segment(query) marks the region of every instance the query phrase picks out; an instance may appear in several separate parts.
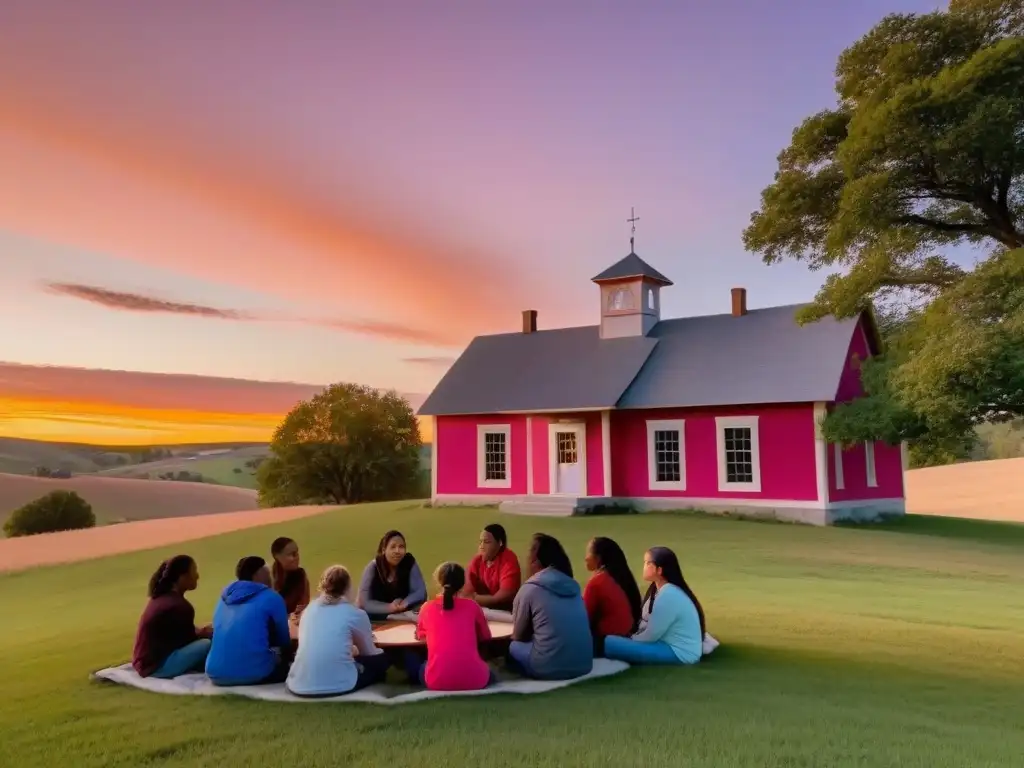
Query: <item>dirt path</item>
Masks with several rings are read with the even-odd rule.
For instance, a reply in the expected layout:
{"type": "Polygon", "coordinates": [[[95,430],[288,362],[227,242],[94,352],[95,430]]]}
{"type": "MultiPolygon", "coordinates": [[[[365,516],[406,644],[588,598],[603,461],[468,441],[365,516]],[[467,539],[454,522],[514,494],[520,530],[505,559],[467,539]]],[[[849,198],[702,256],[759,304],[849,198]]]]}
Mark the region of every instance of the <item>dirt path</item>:
{"type": "MultiPolygon", "coordinates": [[[[237,530],[307,517],[334,508],[330,506],[307,506],[140,521],[79,531],[72,531],[14,539],[0,539],[0,572],[13,571],[35,566],[57,564],[152,548],[203,538],[237,530]]],[[[907,473],[907,511],[911,513],[993,520],[1024,522],[1024,459],[1009,459],[914,470],[907,473]]]]}
{"type": "Polygon", "coordinates": [[[189,541],[247,528],[303,518],[336,508],[332,506],[303,506],[216,514],[183,518],[169,518],[126,523],[83,530],[62,532],[10,539],[0,539],[0,572],[14,571],[36,566],[64,563],[153,548],[175,543],[189,541]]]}

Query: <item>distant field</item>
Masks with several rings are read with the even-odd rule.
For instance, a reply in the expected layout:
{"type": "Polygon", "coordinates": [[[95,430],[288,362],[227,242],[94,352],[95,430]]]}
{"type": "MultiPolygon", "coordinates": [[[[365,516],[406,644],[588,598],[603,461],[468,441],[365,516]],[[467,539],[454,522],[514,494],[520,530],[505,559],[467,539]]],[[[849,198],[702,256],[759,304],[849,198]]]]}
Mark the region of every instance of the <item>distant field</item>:
{"type": "Polygon", "coordinates": [[[100,467],[93,459],[93,455],[64,445],[0,437],[0,472],[15,474],[32,474],[40,466],[69,468],[73,473],[93,472],[100,467]]]}
{"type": "Polygon", "coordinates": [[[51,470],[67,470],[74,474],[82,474],[129,467],[156,459],[178,461],[185,458],[182,454],[227,449],[227,453],[216,456],[250,457],[266,455],[269,447],[265,444],[212,444],[133,446],[106,446],[70,443],[55,443],[6,437],[0,437],[0,472],[15,474],[34,474],[37,468],[45,467],[51,470]]]}
{"type": "Polygon", "coordinates": [[[202,515],[255,509],[257,505],[256,493],[252,490],[207,484],[166,481],[152,481],[92,476],[79,476],[64,480],[5,474],[0,474],[0,525],[16,509],[33,500],[54,490],[63,489],[76,491],[91,504],[100,524],[133,520],[202,515]]]}
{"type": "Polygon", "coordinates": [[[102,470],[96,473],[100,476],[145,479],[158,479],[159,475],[170,472],[177,473],[182,471],[201,474],[206,481],[242,488],[257,489],[255,470],[245,465],[248,461],[269,455],[269,448],[265,446],[253,446],[233,450],[227,453],[191,458],[178,457],[102,470]]]}
{"type": "Polygon", "coordinates": [[[909,513],[1002,521],[1024,522],[1024,457],[1000,460],[970,462],[946,466],[911,470],[906,474],[907,492],[907,509],[909,513]]]}

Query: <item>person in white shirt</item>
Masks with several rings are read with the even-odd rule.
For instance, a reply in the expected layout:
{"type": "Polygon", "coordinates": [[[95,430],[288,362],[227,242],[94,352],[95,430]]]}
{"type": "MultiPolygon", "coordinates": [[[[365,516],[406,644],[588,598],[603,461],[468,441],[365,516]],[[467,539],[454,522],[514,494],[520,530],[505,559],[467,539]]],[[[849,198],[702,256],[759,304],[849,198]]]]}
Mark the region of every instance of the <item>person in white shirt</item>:
{"type": "Polygon", "coordinates": [[[287,690],[298,697],[319,698],[343,695],[383,681],[391,663],[383,651],[374,645],[370,621],[366,612],[352,603],[349,597],[352,585],[352,578],[345,566],[335,565],[325,569],[320,581],[318,597],[310,603],[302,613],[298,633],[298,649],[286,681],[287,690]]]}
{"type": "Polygon", "coordinates": [[[705,620],[703,610],[698,600],[684,579],[677,556],[670,548],[655,547],[645,553],[643,579],[651,584],[644,599],[638,631],[630,637],[609,636],[605,640],[605,654],[607,658],[626,661],[632,664],[694,664],[701,660],[705,629],[705,620]]]}

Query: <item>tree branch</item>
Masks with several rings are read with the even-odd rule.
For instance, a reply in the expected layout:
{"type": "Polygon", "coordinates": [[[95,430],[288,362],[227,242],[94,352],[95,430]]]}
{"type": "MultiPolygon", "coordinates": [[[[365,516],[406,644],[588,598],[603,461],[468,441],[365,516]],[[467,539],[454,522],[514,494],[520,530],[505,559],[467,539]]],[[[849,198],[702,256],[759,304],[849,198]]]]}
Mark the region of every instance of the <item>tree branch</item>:
{"type": "Polygon", "coordinates": [[[999,214],[1010,228],[1015,229],[1015,223],[1009,209],[1009,197],[1010,191],[1014,177],[1013,168],[1008,168],[1001,174],[996,183],[997,196],[996,205],[999,214]]]}
{"type": "Polygon", "coordinates": [[[934,288],[946,288],[958,282],[952,278],[945,279],[940,277],[932,276],[917,275],[912,277],[901,277],[890,274],[878,280],[879,287],[898,288],[933,287],[934,288]]]}
{"type": "MultiPolygon", "coordinates": [[[[1024,235],[1016,231],[1012,223],[1012,219],[1008,219],[1003,226],[989,218],[988,223],[965,223],[945,222],[914,214],[893,218],[892,222],[898,224],[912,224],[929,228],[942,232],[967,234],[984,235],[993,239],[1010,249],[1024,247],[1024,235]]],[[[993,205],[992,201],[988,200],[989,206],[993,205]]]]}
{"type": "Polygon", "coordinates": [[[913,224],[930,228],[943,232],[973,234],[990,234],[995,237],[989,224],[967,223],[959,223],[945,222],[914,214],[893,218],[894,223],[903,224],[913,224]]]}

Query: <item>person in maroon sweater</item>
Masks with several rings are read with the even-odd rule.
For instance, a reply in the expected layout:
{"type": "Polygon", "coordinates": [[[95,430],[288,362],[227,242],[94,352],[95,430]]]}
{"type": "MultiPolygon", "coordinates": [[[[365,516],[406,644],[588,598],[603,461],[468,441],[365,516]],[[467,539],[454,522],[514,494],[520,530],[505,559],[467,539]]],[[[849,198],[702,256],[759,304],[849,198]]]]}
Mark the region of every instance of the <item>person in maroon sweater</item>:
{"type": "Polygon", "coordinates": [[[629,637],[636,631],[641,617],[642,600],[637,584],[622,550],[614,540],[604,537],[596,537],[588,543],[585,559],[587,569],[594,574],[585,586],[583,597],[589,618],[595,645],[595,656],[604,656],[604,638],[611,635],[629,637]]]}
{"type": "Polygon", "coordinates": [[[171,678],[191,672],[202,671],[211,645],[212,627],[208,625],[201,628],[195,627],[195,609],[183,595],[197,587],[199,575],[195,561],[189,555],[179,555],[163,562],[150,579],[148,593],[150,599],[140,619],[136,637],[132,665],[141,677],[171,678]]]}

